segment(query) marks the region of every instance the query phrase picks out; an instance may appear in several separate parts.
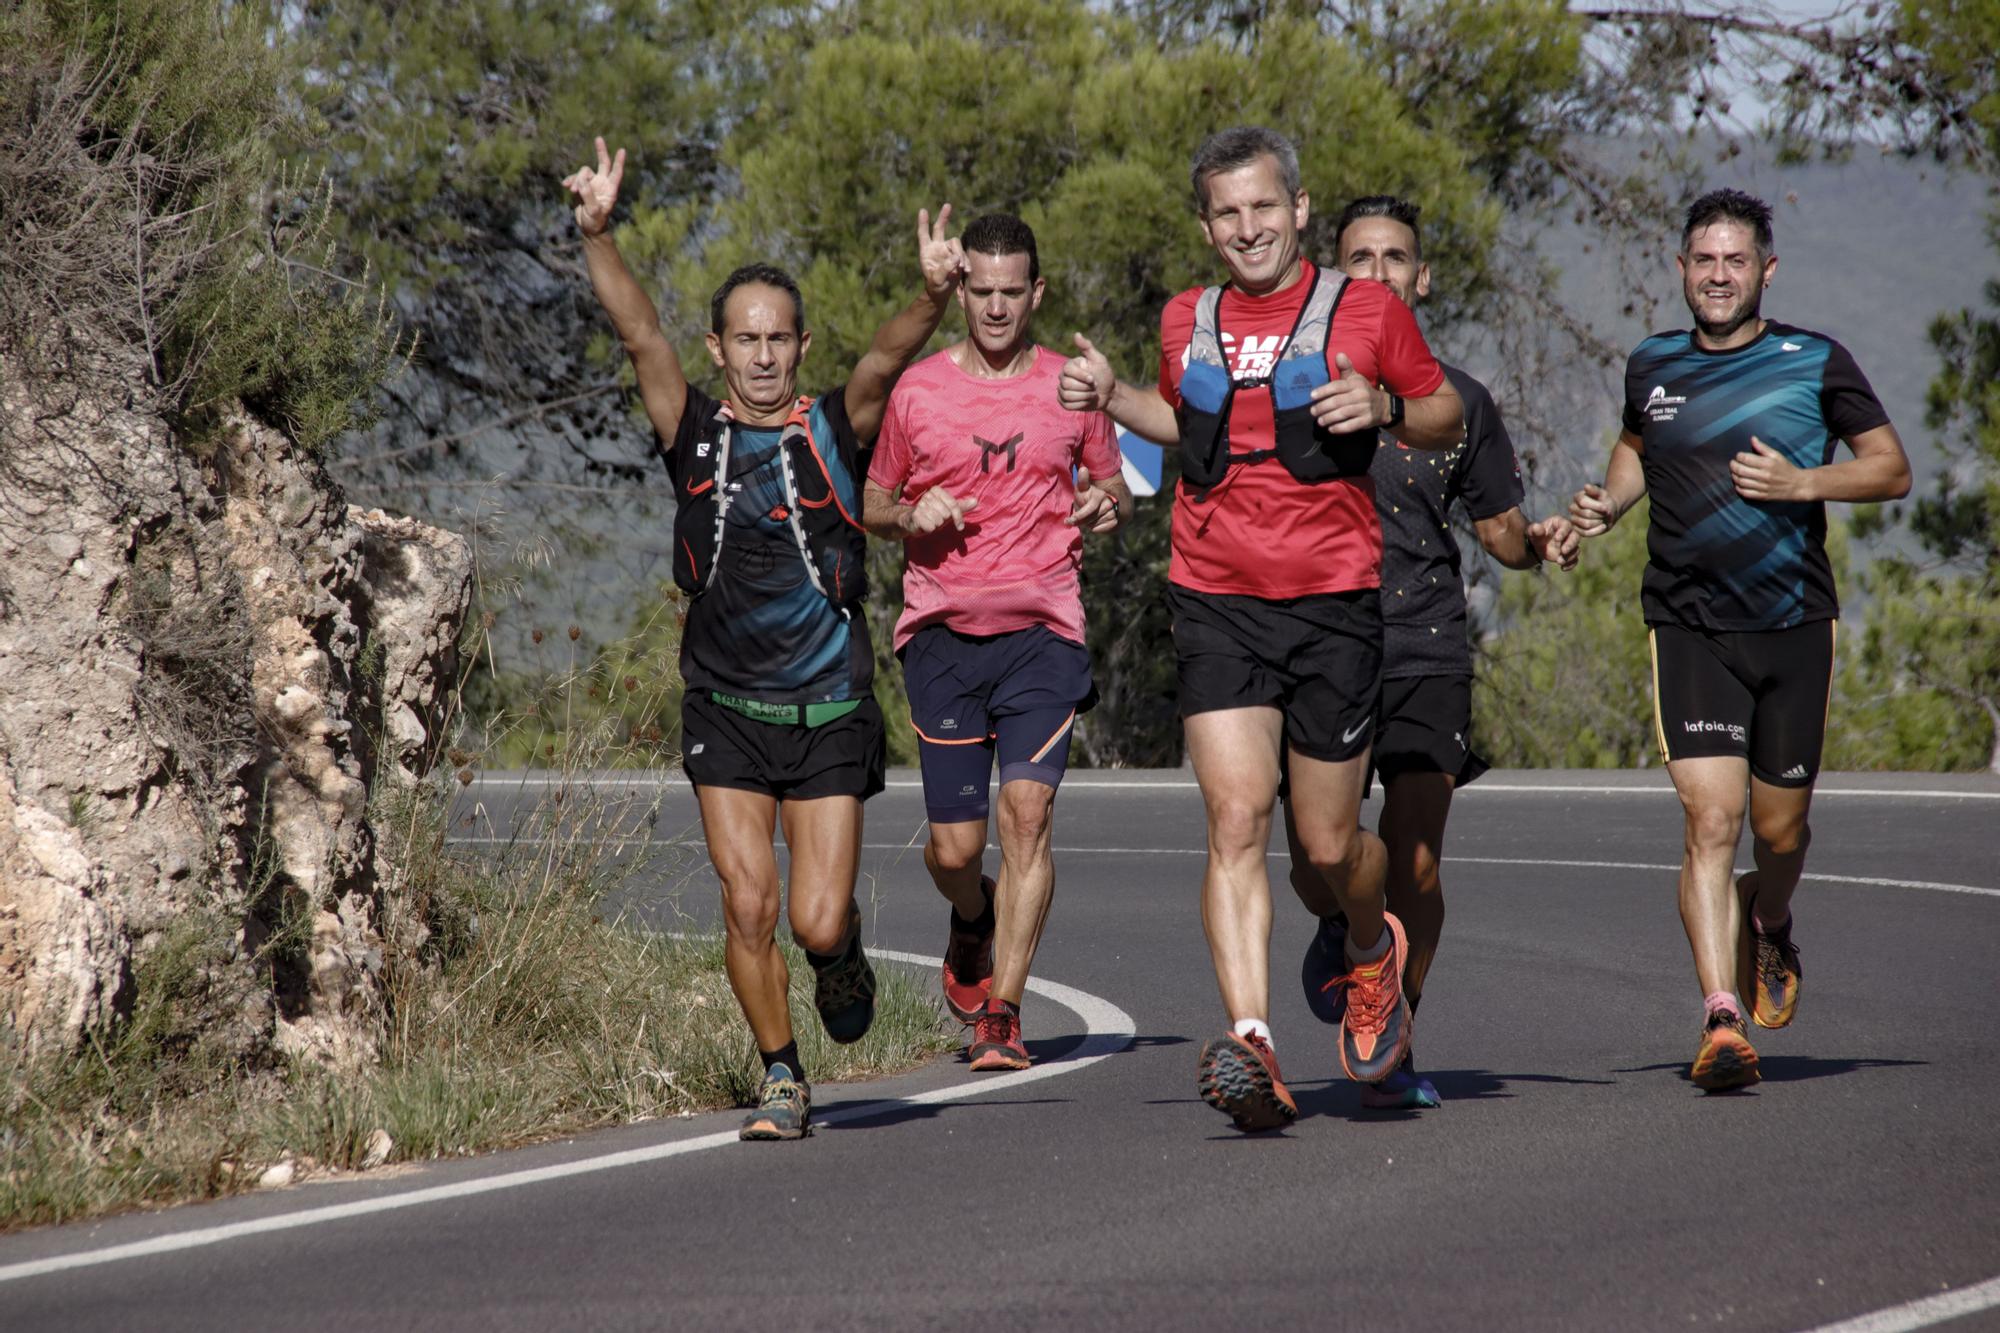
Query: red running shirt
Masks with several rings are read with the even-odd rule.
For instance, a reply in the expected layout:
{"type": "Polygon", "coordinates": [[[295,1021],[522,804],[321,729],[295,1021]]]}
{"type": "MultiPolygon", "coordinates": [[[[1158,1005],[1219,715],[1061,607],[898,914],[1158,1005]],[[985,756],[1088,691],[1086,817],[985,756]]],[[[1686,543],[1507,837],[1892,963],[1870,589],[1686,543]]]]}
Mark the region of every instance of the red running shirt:
{"type": "Polygon", "coordinates": [[[1074,507],[1074,466],[1087,467],[1093,478],[1116,478],[1123,467],[1110,419],[1102,413],[1076,413],[1062,408],[1057,393],[1063,358],[1040,346],[1028,371],[1006,379],[979,378],[962,370],[949,351],[936,353],[906,370],[892,392],[867,479],[913,504],[938,485],[960,500],[977,498],[962,532],[950,525],[907,541],[903,610],[893,635],[899,651],[919,628],[940,623],[964,635],[989,636],[1044,625],[1066,640],[1084,643],[1084,617],[1078,576],[1083,538],[1080,529],[1063,523],[1074,507]]]}
{"type": "MultiPolygon", "coordinates": [[[[1272,600],[1379,587],[1382,543],[1371,478],[1365,476],[1316,484],[1299,483],[1275,457],[1253,464],[1232,464],[1220,483],[1204,493],[1177,484],[1173,499],[1170,582],[1205,593],[1249,595],[1272,600]]],[[[1336,355],[1345,353],[1360,376],[1406,398],[1422,398],[1437,389],[1445,377],[1408,308],[1379,282],[1348,280],[1325,345],[1330,375],[1336,355]]],[[[1301,281],[1260,298],[1227,287],[1219,307],[1220,342],[1234,380],[1267,377],[1282,353],[1310,289],[1313,265],[1301,260],[1301,281]]],[[[1162,311],[1159,392],[1175,408],[1202,287],[1177,295],[1162,311]]],[[[1236,390],[1228,420],[1231,453],[1274,448],[1274,419],[1268,387],[1236,390]]]]}

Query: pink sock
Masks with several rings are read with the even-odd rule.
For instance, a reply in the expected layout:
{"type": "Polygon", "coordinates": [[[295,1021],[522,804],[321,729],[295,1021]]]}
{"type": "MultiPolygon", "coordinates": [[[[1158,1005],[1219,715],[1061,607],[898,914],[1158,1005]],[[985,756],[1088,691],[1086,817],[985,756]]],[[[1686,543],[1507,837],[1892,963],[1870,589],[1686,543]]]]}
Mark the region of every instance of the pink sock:
{"type": "Polygon", "coordinates": [[[1705,1013],[1707,1017],[1713,1017],[1720,1012],[1725,1012],[1734,1018],[1741,1019],[1741,1006],[1734,992],[1720,991],[1709,993],[1705,999],[1705,1013]]]}

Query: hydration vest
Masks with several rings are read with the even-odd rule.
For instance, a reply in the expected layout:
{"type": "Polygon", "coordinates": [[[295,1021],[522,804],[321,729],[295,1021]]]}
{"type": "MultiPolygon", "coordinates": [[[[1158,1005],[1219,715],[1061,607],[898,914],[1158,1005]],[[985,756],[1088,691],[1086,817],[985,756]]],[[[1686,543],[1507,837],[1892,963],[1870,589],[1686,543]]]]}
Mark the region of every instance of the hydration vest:
{"type": "Polygon", "coordinates": [[[1199,299],[1187,362],[1180,384],[1181,405],[1178,411],[1183,481],[1201,490],[1220,483],[1230,463],[1258,463],[1275,456],[1295,479],[1308,484],[1367,475],[1377,447],[1375,428],[1334,434],[1320,428],[1311,415],[1311,392],[1332,380],[1325,354],[1331,323],[1345,289],[1347,276],[1315,266],[1311,287],[1275,369],[1268,377],[1239,381],[1232,379],[1220,342],[1219,307],[1224,287],[1208,287],[1199,299]],[[1275,428],[1274,448],[1230,452],[1227,425],[1234,396],[1239,389],[1270,387],[1275,428]]]}
{"type": "MultiPolygon", "coordinates": [[[[865,593],[865,531],[842,503],[809,422],[813,399],[800,396],[782,427],[778,450],[785,499],[767,516],[788,526],[811,583],[846,618],[865,593]]],[[[682,590],[697,597],[713,583],[723,552],[729,498],[724,484],[737,424],[715,407],[695,432],[689,457],[678,462],[673,579],[682,590]]]]}

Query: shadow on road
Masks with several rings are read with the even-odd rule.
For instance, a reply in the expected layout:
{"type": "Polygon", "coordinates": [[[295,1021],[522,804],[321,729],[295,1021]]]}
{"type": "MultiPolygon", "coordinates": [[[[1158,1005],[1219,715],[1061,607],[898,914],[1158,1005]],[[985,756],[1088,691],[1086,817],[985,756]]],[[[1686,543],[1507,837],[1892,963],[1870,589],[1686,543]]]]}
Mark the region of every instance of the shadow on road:
{"type": "MultiPolygon", "coordinates": [[[[1069,1104],[1070,1099],[1058,1098],[991,1100],[986,1099],[930,1103],[914,1103],[898,1100],[885,1101],[871,1108],[867,1103],[842,1104],[833,1102],[822,1109],[825,1114],[839,1113],[840,1119],[833,1123],[815,1123],[814,1132],[841,1131],[858,1128],[877,1128],[935,1118],[948,1112],[996,1108],[1069,1104]]],[[[976,1093],[976,1084],[967,1090],[976,1093]]]]}
{"type": "MultiPolygon", "coordinates": [[[[1800,1056],[1763,1056],[1758,1063],[1763,1082],[1792,1082],[1843,1075],[1869,1069],[1928,1065],[1929,1061],[1868,1058],[1831,1058],[1800,1056]]],[[[1680,1061],[1613,1070],[1614,1073],[1674,1072],[1683,1083],[1689,1081],[1689,1061],[1680,1061]]]]}
{"type": "MultiPolygon", "coordinates": [[[[1419,1071],[1436,1089],[1446,1108],[1455,1103],[1512,1098],[1518,1094],[1507,1090],[1512,1084],[1527,1083],[1586,1086],[1610,1086],[1616,1079],[1588,1079],[1545,1074],[1498,1074],[1487,1070],[1463,1069],[1419,1071]]],[[[1391,1121],[1417,1117],[1417,1111],[1368,1109],[1359,1105],[1359,1086],[1342,1079],[1331,1079],[1318,1084],[1291,1084],[1302,1115],[1336,1115],[1359,1121],[1391,1121]]]]}

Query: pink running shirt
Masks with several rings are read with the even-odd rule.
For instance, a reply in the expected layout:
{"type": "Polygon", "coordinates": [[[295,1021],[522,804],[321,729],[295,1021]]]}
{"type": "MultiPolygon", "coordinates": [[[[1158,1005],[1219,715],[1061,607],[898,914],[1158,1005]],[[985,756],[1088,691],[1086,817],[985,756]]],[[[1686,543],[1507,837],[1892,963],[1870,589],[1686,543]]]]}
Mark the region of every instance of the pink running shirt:
{"type": "Polygon", "coordinates": [[[1086,466],[1094,479],[1118,476],[1123,466],[1111,421],[1103,414],[1066,411],[1057,399],[1062,357],[1039,346],[1027,373],[999,380],[976,377],[960,368],[949,351],[937,353],[906,370],[892,393],[867,480],[894,493],[901,485],[903,504],[914,504],[931,488],[942,485],[956,499],[977,498],[962,532],[950,525],[907,540],[903,610],[893,636],[899,651],[921,627],[942,623],[958,633],[983,637],[1044,625],[1059,636],[1082,645],[1085,635],[1078,574],[1083,540],[1080,529],[1064,524],[1074,505],[1073,466],[1086,466]]]}

